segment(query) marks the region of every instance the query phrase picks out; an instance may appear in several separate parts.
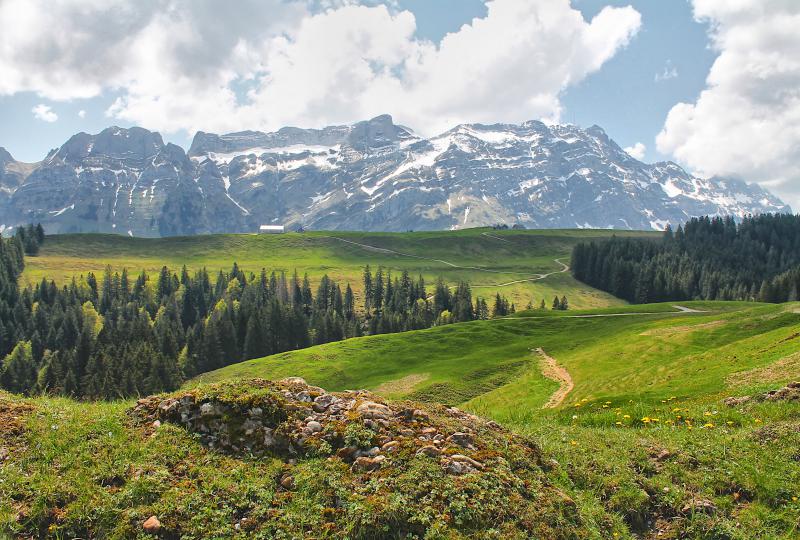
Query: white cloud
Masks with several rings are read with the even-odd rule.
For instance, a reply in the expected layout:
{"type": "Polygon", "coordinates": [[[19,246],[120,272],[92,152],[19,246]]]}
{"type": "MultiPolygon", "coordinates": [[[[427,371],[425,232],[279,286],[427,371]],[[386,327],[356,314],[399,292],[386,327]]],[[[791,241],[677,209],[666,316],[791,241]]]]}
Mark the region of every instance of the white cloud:
{"type": "Polygon", "coordinates": [[[677,68],[668,62],[661,72],[657,72],[654,77],[654,82],[660,82],[676,78],[679,76],[677,68]]]}
{"type": "Polygon", "coordinates": [[[657,140],[658,151],[669,154],[704,175],[737,175],[766,185],[796,208],[800,206],[800,53],[800,2],[792,0],[693,0],[696,19],[709,22],[712,45],[720,53],[708,75],[705,88],[694,103],[679,103],[673,107],[657,140]]]}
{"type": "Polygon", "coordinates": [[[639,13],[632,8],[605,8],[589,22],[566,1],[487,0],[487,16],[475,19],[436,44],[417,38],[415,16],[392,5],[360,5],[348,0],[327,0],[286,2],[251,0],[229,10],[212,1],[194,2],[187,0],[97,1],[4,0],[0,5],[0,28],[11,28],[0,36],[0,95],[30,90],[54,100],[96,96],[110,90],[120,95],[106,114],[166,132],[204,130],[274,129],[284,125],[316,126],[362,119],[388,112],[398,121],[429,133],[465,121],[519,121],[532,118],[558,119],[561,109],[560,92],[597,70],[633,37],[641,25],[639,13]],[[63,28],[75,29],[65,36],[63,28]]]}
{"type": "Polygon", "coordinates": [[[624,151],[634,158],[638,160],[642,160],[645,156],[646,151],[646,147],[642,142],[637,142],[632,146],[624,148],[624,151]]]}
{"type": "Polygon", "coordinates": [[[77,114],[79,118],[84,119],[86,116],[86,110],[82,110],[79,110],[77,114]]]}
{"type": "Polygon", "coordinates": [[[51,123],[58,121],[58,115],[52,110],[50,106],[43,104],[39,104],[31,109],[31,111],[36,119],[46,122],[51,123]]]}

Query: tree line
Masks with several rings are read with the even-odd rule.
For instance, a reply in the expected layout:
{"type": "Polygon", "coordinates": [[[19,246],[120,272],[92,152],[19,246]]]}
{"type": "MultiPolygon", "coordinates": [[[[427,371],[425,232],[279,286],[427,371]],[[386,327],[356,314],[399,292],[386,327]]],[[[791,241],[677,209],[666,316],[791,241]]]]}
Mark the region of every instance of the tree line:
{"type": "Polygon", "coordinates": [[[583,282],[631,302],[640,303],[681,300],[740,300],[781,302],[797,300],[800,287],[800,216],[781,214],[765,214],[745,217],[739,224],[731,217],[695,217],[674,231],[668,226],[660,239],[620,238],[578,244],[573,249],[571,267],[573,276],[583,282]]]}
{"type": "Polygon", "coordinates": [[[205,268],[190,274],[184,266],[178,274],[164,266],[156,277],[144,272],[134,276],[107,268],[99,279],[91,272],[60,287],[48,279],[22,288],[17,285],[25,263],[25,254],[35,254],[45,238],[41,227],[27,227],[9,239],[0,239],[0,382],[0,387],[13,392],[30,394],[47,393],[87,399],[114,399],[174,390],[188,378],[244,360],[367,334],[398,332],[513,313],[515,307],[498,293],[491,309],[483,298],[473,298],[469,284],[461,281],[452,291],[440,277],[430,295],[421,276],[414,280],[406,271],[396,275],[381,267],[373,273],[368,265],[363,272],[364,288],[362,309],[357,309],[354,290],[324,275],[313,293],[308,277],[275,272],[247,273],[234,262],[230,271],[211,276],[205,268]]]}

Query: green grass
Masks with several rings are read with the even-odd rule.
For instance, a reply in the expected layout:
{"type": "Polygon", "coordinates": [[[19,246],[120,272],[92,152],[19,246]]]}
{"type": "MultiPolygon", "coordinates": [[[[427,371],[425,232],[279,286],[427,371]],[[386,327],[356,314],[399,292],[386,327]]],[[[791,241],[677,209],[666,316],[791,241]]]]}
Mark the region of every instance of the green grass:
{"type": "MultiPolygon", "coordinates": [[[[571,495],[585,516],[605,514],[622,517],[628,534],[666,538],[798,538],[800,531],[800,403],[749,403],[733,409],[721,403],[726,396],[753,395],[800,378],[800,306],[715,302],[685,302],[679,304],[708,313],[674,313],[671,303],[598,310],[593,315],[628,314],[616,317],[576,317],[572,314],[532,312],[513,318],[435,328],[421,332],[363,338],[237,364],[201,377],[205,381],[257,376],[276,377],[291,373],[330,388],[361,387],[394,390],[387,395],[447,402],[498,421],[541,442],[555,465],[562,489],[571,495]],[[542,376],[538,360],[529,349],[541,346],[568,370],[576,386],[557,410],[540,409],[558,385],[542,376]],[[710,501],[716,508],[712,514],[683,509],[693,500],[710,501]],[[659,462],[656,455],[668,449],[669,457],[659,462]]],[[[603,537],[587,530],[586,537],[603,537]]]]}
{"type": "MultiPolygon", "coordinates": [[[[234,260],[246,270],[257,272],[263,267],[279,271],[307,273],[315,282],[324,274],[342,282],[349,282],[360,294],[364,264],[370,264],[373,268],[382,265],[396,274],[408,270],[414,277],[421,273],[430,285],[441,275],[452,285],[463,279],[471,283],[475,295],[489,297],[500,291],[523,308],[530,300],[551,302],[554,295],[567,295],[572,306],[589,308],[623,304],[620,300],[576,281],[567,273],[554,274],[541,281],[499,285],[530,278],[533,274],[555,272],[563,268],[553,260],[560,257],[567,263],[574,244],[585,239],[608,237],[613,231],[575,230],[498,231],[489,229],[470,229],[461,231],[402,233],[315,232],[276,235],[238,234],[149,239],[99,234],[59,235],[48,237],[38,256],[26,258],[26,268],[21,279],[23,283],[37,282],[44,277],[63,283],[75,276],[90,272],[101,273],[108,264],[117,271],[126,266],[130,272],[148,271],[156,274],[164,264],[176,271],[184,264],[191,270],[207,267],[210,271],[229,270],[234,260]],[[396,251],[407,255],[372,250],[350,242],[396,251]],[[432,258],[456,265],[476,268],[457,268],[432,258]]],[[[617,235],[652,235],[652,233],[616,231],[617,235]]]]}
{"type": "Polygon", "coordinates": [[[713,310],[706,313],[680,313],[670,304],[657,304],[575,313],[533,311],[516,317],[438,327],[418,332],[364,337],[242,362],[200,376],[197,381],[206,382],[252,377],[277,378],[298,374],[315,384],[332,389],[398,387],[389,397],[422,397],[455,405],[467,402],[477,410],[505,421],[504,415],[541,407],[557,385],[540,374],[538,359],[530,350],[541,347],[569,371],[576,385],[569,399],[618,399],[658,402],[666,395],[700,396],[719,389],[731,373],[770,364],[800,346],[792,339],[780,342],[797,331],[800,319],[791,304],[781,306],[757,304],[716,302],[685,302],[680,305],[699,310],[713,310]],[[402,383],[407,377],[418,381],[413,387],[402,383]]]}
{"type": "MultiPolygon", "coordinates": [[[[452,325],[415,332],[358,338],[236,364],[193,380],[189,385],[261,377],[301,376],[330,390],[365,388],[382,391],[389,397],[444,402],[489,417],[540,443],[548,482],[560,491],[574,514],[561,524],[565,538],[606,538],[791,539],[800,536],[800,403],[756,401],[730,408],[721,402],[727,396],[755,395],[797,379],[800,372],[800,303],[778,305],[716,302],[684,302],[679,304],[705,313],[680,313],[669,303],[572,313],[532,312],[509,318],[452,325]],[[535,347],[541,347],[567,369],[576,385],[558,409],[541,409],[558,384],[542,375],[535,347]],[[691,506],[694,500],[714,506],[707,512],[691,506]]],[[[269,534],[319,527],[326,501],[319,494],[352,489],[341,484],[341,473],[324,461],[301,462],[295,470],[302,480],[296,499],[264,506],[261,501],[276,501],[275,480],[286,467],[276,460],[235,459],[206,450],[183,430],[169,425],[150,438],[131,425],[125,412],[133,403],[81,404],[62,399],[39,398],[29,401],[37,410],[26,419],[27,445],[0,469],[0,530],[17,530],[20,512],[40,523],[76,533],[104,530],[107,537],[130,538],[150,512],[164,516],[167,524],[188,520],[187,530],[219,537],[235,536],[231,525],[245,509],[269,523],[269,534]]],[[[348,507],[345,522],[364,520],[381,508],[378,520],[391,532],[391,515],[401,507],[367,497],[348,507]]],[[[435,474],[432,470],[410,469],[403,476],[407,490],[435,474]]],[[[474,501],[487,496],[483,486],[471,492],[474,501]]],[[[379,489],[380,481],[357,489],[379,489]]],[[[372,530],[356,529],[353,538],[372,530]]],[[[497,538],[490,531],[477,537],[497,538]]],[[[550,494],[541,503],[554,504],[550,494]]]]}

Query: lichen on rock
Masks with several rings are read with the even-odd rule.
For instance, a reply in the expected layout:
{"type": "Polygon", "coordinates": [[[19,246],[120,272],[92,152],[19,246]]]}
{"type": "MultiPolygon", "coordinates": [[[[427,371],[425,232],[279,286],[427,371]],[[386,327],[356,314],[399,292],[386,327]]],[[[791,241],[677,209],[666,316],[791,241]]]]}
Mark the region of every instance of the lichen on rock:
{"type": "MultiPolygon", "coordinates": [[[[272,456],[287,460],[305,457],[329,457],[349,463],[354,472],[368,473],[392,464],[393,459],[401,453],[436,460],[444,471],[456,475],[483,471],[496,460],[497,454],[479,433],[494,432],[505,437],[513,436],[498,425],[457,409],[444,407],[438,420],[433,420],[430,413],[404,403],[388,403],[368,391],[327,392],[295,376],[279,381],[255,380],[204,386],[168,395],[152,396],[138,401],[132,412],[134,418],[146,426],[165,421],[178,425],[199,436],[200,441],[210,449],[234,455],[272,456]]],[[[527,440],[528,458],[539,457],[539,448],[527,440]]]]}

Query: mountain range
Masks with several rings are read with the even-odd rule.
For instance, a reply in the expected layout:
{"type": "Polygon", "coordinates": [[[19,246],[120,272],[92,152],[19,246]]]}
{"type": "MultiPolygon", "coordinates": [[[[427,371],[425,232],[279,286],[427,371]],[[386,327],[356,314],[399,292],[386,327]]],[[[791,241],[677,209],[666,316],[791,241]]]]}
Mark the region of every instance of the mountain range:
{"type": "Polygon", "coordinates": [[[24,223],[41,222],[49,233],[80,232],[113,232],[135,236],[163,236],[256,231],[261,224],[283,224],[288,228],[391,231],[449,229],[501,224],[531,228],[582,228],[661,229],[668,223],[675,225],[697,215],[735,215],[792,211],[784,202],[757,185],[730,178],[697,178],[672,162],[646,164],[625,153],[599,126],[548,125],[534,120],[520,124],[463,124],[428,139],[382,115],[356,124],[315,129],[284,128],[272,133],[249,131],[227,134],[197,133],[188,152],[146,129],[110,127],[95,135],[79,132],[36,164],[20,163],[0,147],[0,232],[24,223]]]}

